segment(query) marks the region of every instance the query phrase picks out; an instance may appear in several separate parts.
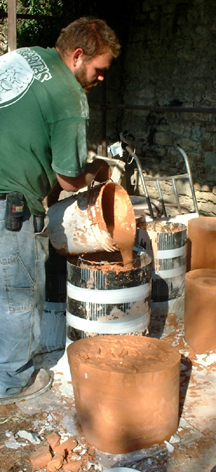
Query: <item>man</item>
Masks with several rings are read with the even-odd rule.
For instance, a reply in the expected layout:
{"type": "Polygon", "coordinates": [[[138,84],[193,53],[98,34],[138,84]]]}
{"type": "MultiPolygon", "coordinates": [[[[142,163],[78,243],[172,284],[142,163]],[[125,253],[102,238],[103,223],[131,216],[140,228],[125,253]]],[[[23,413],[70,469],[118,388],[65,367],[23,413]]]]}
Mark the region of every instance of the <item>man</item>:
{"type": "Polygon", "coordinates": [[[110,178],[110,169],[102,159],[86,164],[87,151],[86,144],[86,125],[88,118],[87,90],[104,79],[105,72],[110,66],[113,58],[120,54],[120,46],[115,34],[103,20],[84,17],[73,22],[61,32],[55,48],[44,49],[39,47],[23,48],[6,54],[0,58],[0,138],[1,142],[0,159],[0,337],[0,404],[12,403],[47,389],[51,382],[44,371],[37,373],[33,364],[33,358],[38,349],[40,338],[40,323],[43,310],[45,286],[45,263],[48,251],[48,242],[44,229],[44,210],[43,201],[57,182],[61,189],[75,192],[88,185],[94,180],[102,182],[110,178]]]}

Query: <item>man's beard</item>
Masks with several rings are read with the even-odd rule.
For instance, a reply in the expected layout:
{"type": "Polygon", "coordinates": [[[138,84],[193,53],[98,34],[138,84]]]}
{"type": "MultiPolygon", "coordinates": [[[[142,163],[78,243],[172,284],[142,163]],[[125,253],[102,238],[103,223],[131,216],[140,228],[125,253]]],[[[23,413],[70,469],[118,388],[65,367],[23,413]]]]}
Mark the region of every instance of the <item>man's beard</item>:
{"type": "Polygon", "coordinates": [[[79,68],[79,70],[75,70],[74,77],[75,75],[75,77],[82,87],[86,92],[92,87],[97,85],[98,84],[98,80],[93,80],[95,81],[90,82],[87,80],[86,69],[85,64],[83,64],[82,67],[79,68]]]}

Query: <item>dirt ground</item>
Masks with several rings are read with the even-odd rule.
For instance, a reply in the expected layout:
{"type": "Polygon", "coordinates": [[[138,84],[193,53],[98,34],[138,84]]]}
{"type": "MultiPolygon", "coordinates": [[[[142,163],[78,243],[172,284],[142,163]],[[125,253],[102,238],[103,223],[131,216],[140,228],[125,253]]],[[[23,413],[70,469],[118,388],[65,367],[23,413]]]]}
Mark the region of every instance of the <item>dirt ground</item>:
{"type": "MultiPolygon", "coordinates": [[[[179,419],[178,429],[169,441],[163,444],[124,455],[111,455],[95,451],[94,458],[88,456],[88,445],[77,422],[71,381],[69,372],[66,367],[66,359],[63,350],[36,356],[36,364],[49,368],[53,378],[53,385],[51,390],[34,399],[23,401],[14,405],[0,406],[0,472],[32,472],[30,457],[31,453],[45,443],[47,435],[54,431],[59,433],[62,441],[73,435],[78,440],[77,459],[85,455],[88,461],[77,469],[81,471],[101,471],[116,466],[127,467],[146,472],[216,472],[216,351],[196,355],[184,341],[184,326],[182,317],[170,312],[166,317],[160,310],[153,313],[151,319],[150,336],[165,339],[180,350],[182,356],[179,419]]],[[[37,469],[38,472],[45,472],[47,469],[37,469]]]]}

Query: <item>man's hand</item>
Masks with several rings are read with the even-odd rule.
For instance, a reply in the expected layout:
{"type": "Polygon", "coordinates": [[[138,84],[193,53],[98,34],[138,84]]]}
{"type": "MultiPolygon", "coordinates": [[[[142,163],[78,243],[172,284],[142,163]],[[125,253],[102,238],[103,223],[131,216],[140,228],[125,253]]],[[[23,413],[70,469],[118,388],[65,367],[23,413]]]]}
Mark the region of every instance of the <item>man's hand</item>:
{"type": "Polygon", "coordinates": [[[111,177],[112,172],[110,167],[107,163],[107,162],[102,159],[97,159],[92,162],[93,166],[98,166],[98,170],[95,176],[94,180],[101,183],[106,181],[110,179],[111,177]]]}
{"type": "Polygon", "coordinates": [[[60,193],[61,193],[62,189],[58,182],[54,185],[54,187],[53,188],[48,195],[46,201],[48,207],[50,207],[58,201],[60,193]]]}

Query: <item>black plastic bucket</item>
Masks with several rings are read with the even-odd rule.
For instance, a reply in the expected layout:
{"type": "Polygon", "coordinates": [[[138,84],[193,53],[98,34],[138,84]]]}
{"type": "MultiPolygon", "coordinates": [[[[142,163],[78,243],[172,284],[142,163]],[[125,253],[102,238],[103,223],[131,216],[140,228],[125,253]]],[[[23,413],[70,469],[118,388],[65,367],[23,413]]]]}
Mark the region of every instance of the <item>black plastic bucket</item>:
{"type": "Polygon", "coordinates": [[[66,326],[66,268],[67,258],[57,253],[50,242],[49,247],[49,256],[45,264],[46,273],[45,300],[41,323],[40,348],[40,352],[49,352],[65,348],[66,326]]]}
{"type": "Polygon", "coordinates": [[[65,309],[66,297],[66,281],[67,261],[66,257],[58,253],[52,245],[53,244],[49,243],[49,256],[46,262],[45,269],[46,267],[46,279],[45,294],[45,298],[48,307],[48,303],[61,303],[65,309]]]}
{"type": "Polygon", "coordinates": [[[145,252],[134,250],[134,255],[133,268],[129,270],[125,270],[121,261],[121,257],[119,252],[111,253],[104,252],[100,253],[88,254],[82,257],[69,258],[67,261],[67,295],[66,318],[66,344],[70,344],[72,341],[101,334],[135,334],[144,335],[148,329],[150,318],[151,280],[151,259],[145,252]]]}

